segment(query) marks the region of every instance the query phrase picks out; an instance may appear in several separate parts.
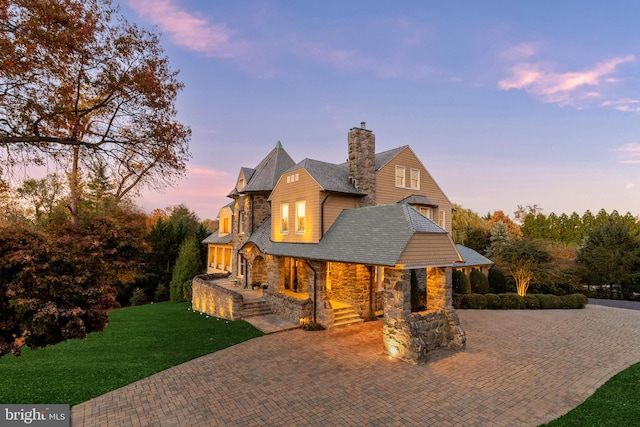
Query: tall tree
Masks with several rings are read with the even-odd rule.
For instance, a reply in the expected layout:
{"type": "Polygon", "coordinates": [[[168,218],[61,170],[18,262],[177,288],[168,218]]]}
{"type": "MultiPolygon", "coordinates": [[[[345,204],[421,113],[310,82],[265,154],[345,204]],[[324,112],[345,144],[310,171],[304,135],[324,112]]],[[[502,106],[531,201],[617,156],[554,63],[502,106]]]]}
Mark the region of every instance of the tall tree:
{"type": "Polygon", "coordinates": [[[578,251],[577,261],[583,268],[583,279],[587,284],[608,286],[611,292],[615,286],[620,286],[623,294],[627,294],[631,285],[638,282],[640,278],[640,243],[637,237],[620,221],[610,221],[593,229],[587,236],[578,251]]]}
{"type": "Polygon", "coordinates": [[[491,254],[493,260],[498,264],[505,266],[516,282],[516,290],[518,294],[522,296],[526,295],[529,285],[534,278],[545,273],[548,262],[552,260],[549,252],[540,241],[528,239],[520,239],[498,246],[491,254]]]}
{"type": "Polygon", "coordinates": [[[115,182],[114,197],[119,200],[142,186],[161,188],[184,174],[188,153],[190,129],[176,120],[175,100],[183,85],[177,79],[177,72],[171,70],[156,34],[127,22],[109,0],[1,0],[0,6],[0,147],[4,148],[1,159],[8,167],[30,163],[40,164],[46,159],[60,165],[67,173],[70,197],[69,210],[74,224],[78,221],[79,184],[82,169],[98,161],[104,162],[115,182]]]}

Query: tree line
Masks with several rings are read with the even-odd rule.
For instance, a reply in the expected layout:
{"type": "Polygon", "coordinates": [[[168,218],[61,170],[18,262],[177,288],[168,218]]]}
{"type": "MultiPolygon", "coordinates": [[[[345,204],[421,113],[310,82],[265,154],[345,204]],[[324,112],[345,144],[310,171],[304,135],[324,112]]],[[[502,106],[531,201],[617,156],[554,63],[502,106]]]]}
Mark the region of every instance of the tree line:
{"type": "Polygon", "coordinates": [[[471,210],[456,205],[453,216],[453,241],[467,246],[495,261],[496,267],[505,271],[512,284],[513,290],[523,296],[531,287],[534,291],[561,294],[585,292],[592,296],[608,297],[637,298],[640,293],[640,221],[630,213],[623,215],[614,210],[610,214],[602,208],[595,216],[588,210],[583,214],[543,214],[540,206],[519,206],[514,215],[514,221],[500,210],[482,217],[471,210]]]}

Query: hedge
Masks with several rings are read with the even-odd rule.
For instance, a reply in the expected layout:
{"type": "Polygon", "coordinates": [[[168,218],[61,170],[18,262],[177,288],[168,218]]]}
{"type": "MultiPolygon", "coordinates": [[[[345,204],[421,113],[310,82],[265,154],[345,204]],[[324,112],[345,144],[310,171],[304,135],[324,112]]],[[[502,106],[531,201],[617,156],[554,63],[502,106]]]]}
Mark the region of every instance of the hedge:
{"type": "Polygon", "coordinates": [[[479,294],[454,294],[452,299],[454,308],[459,309],[581,309],[585,307],[588,301],[586,296],[582,294],[573,294],[564,296],[560,296],[545,294],[534,294],[521,296],[514,293],[490,294],[485,295],[479,294]]]}

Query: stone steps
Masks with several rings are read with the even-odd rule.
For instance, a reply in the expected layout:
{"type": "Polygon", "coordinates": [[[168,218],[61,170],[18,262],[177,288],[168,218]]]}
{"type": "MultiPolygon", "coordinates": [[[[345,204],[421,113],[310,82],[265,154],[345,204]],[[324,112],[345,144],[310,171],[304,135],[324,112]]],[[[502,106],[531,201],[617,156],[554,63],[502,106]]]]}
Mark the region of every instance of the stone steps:
{"type": "Polygon", "coordinates": [[[244,302],[242,310],[242,318],[246,318],[271,314],[273,314],[267,302],[263,300],[244,302]]]}
{"type": "Polygon", "coordinates": [[[358,315],[352,307],[345,304],[341,304],[342,306],[333,308],[334,316],[334,322],[333,327],[335,328],[344,327],[356,324],[362,323],[363,319],[358,315]]]}

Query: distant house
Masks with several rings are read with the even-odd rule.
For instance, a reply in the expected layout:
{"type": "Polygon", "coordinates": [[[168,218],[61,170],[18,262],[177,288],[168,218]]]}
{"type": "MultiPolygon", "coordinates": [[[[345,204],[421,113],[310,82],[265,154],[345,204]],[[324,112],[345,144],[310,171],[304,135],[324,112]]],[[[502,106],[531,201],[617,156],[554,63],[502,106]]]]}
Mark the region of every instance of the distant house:
{"type": "MultiPolygon", "coordinates": [[[[264,284],[263,300],[267,302],[272,312],[296,322],[313,322],[326,327],[334,327],[382,315],[385,349],[390,355],[414,362],[424,361],[428,351],[441,347],[461,348],[465,342],[465,336],[452,305],[451,271],[456,266],[466,266],[464,258],[450,238],[452,204],[410,147],[404,146],[375,154],[375,134],[362,125],[349,130],[347,139],[348,161],[337,165],[307,158],[296,164],[279,143],[255,168],[241,168],[235,187],[228,195],[235,201],[220,210],[220,230],[204,240],[209,248],[209,272],[230,270],[232,279],[240,286],[247,287],[254,283],[264,284]],[[422,302],[422,308],[411,310],[417,299],[422,302]]],[[[225,309],[216,306],[209,293],[200,293],[194,287],[193,308],[219,316],[225,309]]]]}
{"type": "Polygon", "coordinates": [[[482,272],[486,276],[488,276],[490,268],[495,264],[489,259],[472,249],[456,243],[456,247],[463,260],[462,262],[458,262],[454,264],[453,268],[464,272],[468,277],[474,269],[482,272]]]}

